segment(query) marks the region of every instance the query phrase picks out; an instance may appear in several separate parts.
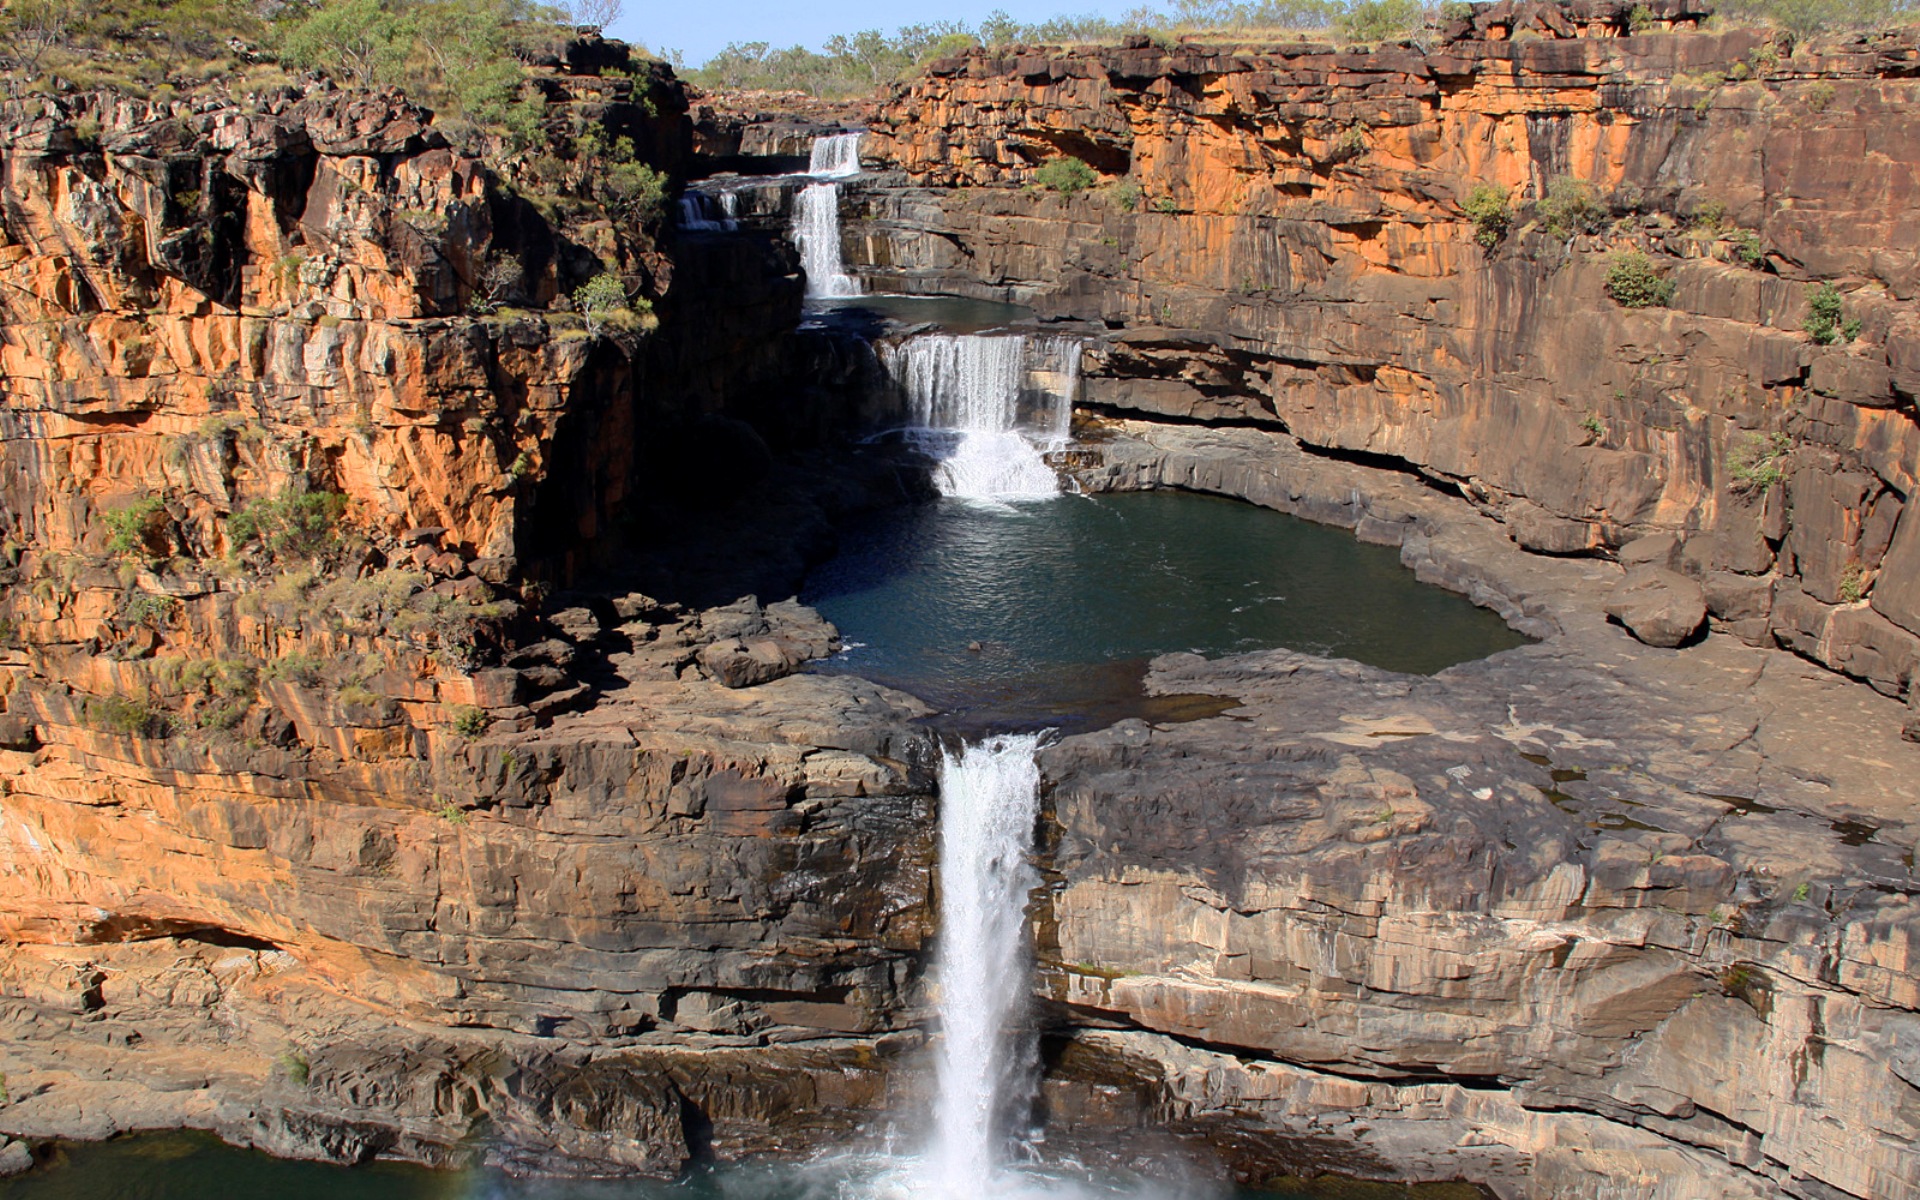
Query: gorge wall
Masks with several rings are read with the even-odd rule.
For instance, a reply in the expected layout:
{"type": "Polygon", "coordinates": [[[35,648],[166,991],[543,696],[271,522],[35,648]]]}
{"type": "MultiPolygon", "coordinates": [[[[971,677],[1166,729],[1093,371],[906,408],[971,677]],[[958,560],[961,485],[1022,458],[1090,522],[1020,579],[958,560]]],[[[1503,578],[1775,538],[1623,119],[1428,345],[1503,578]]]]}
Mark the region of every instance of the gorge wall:
{"type": "MultiPolygon", "coordinates": [[[[0,569],[0,984],[6,1131],[40,1137],[189,1124],[286,1154],[353,1161],[379,1153],[446,1162],[483,1126],[521,1166],[674,1171],[689,1157],[744,1147],[789,1109],[830,1125],[875,1102],[877,1044],[902,1027],[923,933],[930,817],[916,702],[857,681],[789,677],[799,662],[831,651],[835,633],[795,607],[746,602],[702,612],[606,579],[678,488],[709,509],[757,505],[772,455],[741,414],[765,413],[770,383],[794,378],[801,283],[790,250],[766,238],[686,240],[603,183],[636,160],[671,184],[689,165],[685,96],[669,72],[591,38],[534,75],[549,104],[539,152],[445,127],[401,97],[332,88],[154,102],[108,93],[10,99],[0,111],[0,519],[7,553],[0,569]],[[636,301],[591,329],[574,290],[605,271],[636,301]],[[586,134],[621,153],[595,161],[586,134]]],[[[789,388],[765,436],[818,437],[836,421],[789,388]]]]}
{"type": "MultiPolygon", "coordinates": [[[[1074,471],[1082,488],[1190,487],[1346,525],[1543,640],[1421,680],[1284,653],[1156,663],[1148,687],[1237,700],[1226,716],[1157,727],[1135,720],[1047,747],[1037,926],[1049,1036],[1043,1110],[1061,1143],[1169,1130],[1249,1181],[1330,1171],[1397,1181],[1473,1179],[1509,1197],[1920,1196],[1920,997],[1914,992],[1920,749],[1900,738],[1916,651],[1914,132],[1904,120],[1920,70],[1910,36],[1793,45],[1752,31],[1703,31],[1689,7],[1484,6],[1430,45],[1029,49],[943,61],[876,107],[867,178],[846,182],[848,257],[870,286],[1018,299],[1090,335],[1084,399],[1103,419],[1074,471]],[[1700,583],[1722,635],[1671,650],[1632,641],[1598,606],[1626,562],[1662,563],[1700,583]],[[1624,310],[1604,294],[1609,254],[1644,248],[1676,286],[1670,306],[1624,310]],[[1820,345],[1800,329],[1813,281],[1837,281],[1859,337],[1820,345]],[[1512,191],[1509,226],[1487,246],[1461,204],[1478,182],[1512,191]],[[1066,152],[1107,177],[1076,196],[1029,186],[1038,165],[1066,152]],[[1590,201],[1541,210],[1560,176],[1587,182],[1590,201]]],[[[476,1146],[516,1169],[673,1172],[686,1160],[841,1144],[875,1113],[904,1109],[921,1032],[934,802],[924,704],[849,676],[795,673],[837,635],[799,605],[705,593],[705,557],[787,580],[845,507],[913,492],[885,463],[796,470],[866,413],[858,350],[800,330],[793,252],[758,233],[676,235],[656,217],[616,210],[571,140],[594,128],[670,176],[798,155],[828,108],[701,116],[669,74],[593,42],[539,72],[554,153],[460,143],[404,99],[338,91],[155,104],[106,95],[18,101],[0,117],[5,656],[0,658],[0,1130],[38,1138],[187,1123],[287,1155],[455,1161],[476,1146]],[[603,269],[652,307],[594,333],[570,297],[603,269]]]]}
{"type": "Polygon", "coordinates": [[[1920,516],[1903,521],[1920,449],[1916,146],[1909,113],[1920,85],[1920,50],[1911,33],[1805,43],[1760,29],[1696,30],[1704,12],[1679,4],[1490,5],[1446,26],[1431,43],[1361,48],[1146,43],[1063,53],[1014,47],[939,62],[881,106],[865,151],[887,174],[854,207],[848,254],[875,289],[949,291],[1018,301],[1107,330],[1087,360],[1085,402],[1116,414],[1283,429],[1310,446],[1416,469],[1499,517],[1520,545],[1549,554],[1607,553],[1648,534],[1674,534],[1669,562],[1703,583],[1718,625],[1751,642],[1786,646],[1904,697],[1920,655],[1920,516]],[[1610,300],[1604,283],[1615,254],[1640,249],[1674,287],[1669,305],[1628,309],[1610,300]],[[1802,330],[1810,287],[1835,283],[1860,336],[1821,345],[1802,330]],[[1065,196],[1034,184],[1038,167],[1065,154],[1098,170],[1100,186],[1065,196]],[[1482,241],[1465,205],[1477,185],[1504,189],[1512,213],[1482,241]]]}

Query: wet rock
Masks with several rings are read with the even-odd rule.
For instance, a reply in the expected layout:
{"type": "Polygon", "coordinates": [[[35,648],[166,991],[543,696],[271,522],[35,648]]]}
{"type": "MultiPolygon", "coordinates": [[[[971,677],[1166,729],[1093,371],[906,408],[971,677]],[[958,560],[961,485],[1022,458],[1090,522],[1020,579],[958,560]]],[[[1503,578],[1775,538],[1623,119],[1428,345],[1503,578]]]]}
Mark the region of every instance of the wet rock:
{"type": "Polygon", "coordinates": [[[1698,583],[1671,570],[1648,565],[1633,568],[1609,593],[1605,606],[1607,615],[1625,625],[1634,636],[1649,645],[1668,648],[1680,646],[1698,632],[1706,617],[1707,595],[1698,583]]]}

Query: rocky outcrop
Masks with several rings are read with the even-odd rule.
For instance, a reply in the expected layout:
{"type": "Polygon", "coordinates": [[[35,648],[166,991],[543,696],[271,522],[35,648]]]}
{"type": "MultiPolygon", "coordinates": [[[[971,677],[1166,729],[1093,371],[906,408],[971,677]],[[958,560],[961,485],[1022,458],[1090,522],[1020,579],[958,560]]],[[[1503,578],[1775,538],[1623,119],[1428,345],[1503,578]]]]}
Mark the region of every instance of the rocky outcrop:
{"type": "Polygon", "coordinates": [[[1482,1179],[1502,1196],[1914,1197],[1920,964],[1914,963],[1920,749],[1899,739],[1903,707],[1786,654],[1716,637],[1681,651],[1643,646],[1604,617],[1610,586],[1633,575],[1612,564],[1524,554],[1490,518],[1409,479],[1305,454],[1291,438],[1263,431],[1172,429],[1128,422],[1079,480],[1089,489],[1172,485],[1246,497],[1394,544],[1419,575],[1467,592],[1546,636],[1542,642],[1418,679],[1282,651],[1209,662],[1186,654],[1156,659],[1148,688],[1161,693],[1211,692],[1239,701],[1224,717],[1158,727],[1134,720],[1046,748],[1053,882],[1039,923],[1064,1039],[1048,1094],[1069,1125],[1099,1112],[1207,1140],[1248,1179],[1342,1171],[1391,1179],[1482,1179]]]}
{"type": "Polygon", "coordinates": [[[1458,488],[1533,551],[1605,554],[1652,532],[1684,543],[1673,565],[1704,587],[1717,626],[1756,644],[1783,644],[1894,696],[1905,695],[1920,657],[1908,548],[1916,455],[1916,281],[1912,122],[1920,53],[1910,32],[1798,43],[1758,28],[1692,32],[1702,13],[1680,4],[1483,5],[1430,41],[1362,49],[1307,43],[1267,47],[1196,44],[980,51],[934,64],[881,107],[866,153],[895,168],[849,200],[847,252],[871,287],[1014,299],[1109,330],[1088,352],[1084,400],[1103,409],[1165,420],[1270,426],[1332,451],[1390,458],[1458,488]],[[1672,291],[1666,306],[1626,307],[1609,298],[1609,270],[1635,250],[1672,291]],[[1099,186],[1065,195],[1035,185],[1037,168],[1064,154],[1092,165],[1099,186]],[[1844,310],[1830,332],[1807,333],[1810,289],[1835,284],[1844,310]]]}
{"type": "Polygon", "coordinates": [[[573,140],[593,128],[670,183],[684,173],[691,128],[671,74],[598,43],[537,75],[554,143],[539,155],[449,132],[402,97],[341,91],[151,102],[102,93],[8,102],[0,118],[0,530],[0,1025],[0,1129],[33,1138],[193,1124],[277,1153],[351,1161],[379,1154],[446,1162],[485,1124],[498,1154],[523,1168],[676,1171],[686,1159],[783,1142],[796,1105],[834,1126],[878,1096],[888,1051],[909,1028],[929,886],[927,745],[917,701],[856,680],[795,674],[835,638],[811,613],[729,591],[719,609],[606,581],[681,503],[823,520],[769,447],[827,437],[839,418],[824,405],[765,385],[794,375],[800,287],[790,252],[764,238],[680,239],[644,210],[617,207],[573,140]],[[611,270],[637,303],[592,329],[571,298],[579,283],[611,270]]]}

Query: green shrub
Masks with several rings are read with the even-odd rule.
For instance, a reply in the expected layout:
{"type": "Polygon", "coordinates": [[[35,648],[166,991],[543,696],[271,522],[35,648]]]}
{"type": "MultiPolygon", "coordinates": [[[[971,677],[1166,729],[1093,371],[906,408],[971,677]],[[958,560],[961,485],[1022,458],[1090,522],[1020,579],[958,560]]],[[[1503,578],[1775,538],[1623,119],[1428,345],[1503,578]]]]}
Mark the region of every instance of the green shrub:
{"type": "Polygon", "coordinates": [[[1048,189],[1064,195],[1071,195],[1087,189],[1097,182],[1098,176],[1091,166],[1077,158],[1063,156],[1051,159],[1037,170],[1034,176],[1035,182],[1048,189]]]}
{"type": "Polygon", "coordinates": [[[1131,181],[1126,181],[1114,184],[1109,193],[1115,205],[1125,212],[1133,212],[1137,209],[1141,196],[1141,190],[1138,184],[1131,181]]]}
{"type": "Polygon", "coordinates": [[[1748,230],[1742,230],[1735,237],[1735,255],[1748,266],[1757,268],[1765,262],[1765,253],[1762,241],[1758,233],[1748,230]]]}
{"type": "Polygon", "coordinates": [[[1762,493],[1783,482],[1786,477],[1785,462],[1792,449],[1792,440],[1784,433],[1755,434],[1743,438],[1729,451],[1728,464],[1731,490],[1746,493],[1762,493]]]}
{"type": "Polygon", "coordinates": [[[145,497],[124,507],[102,513],[102,519],[109,532],[107,550],[112,556],[123,557],[135,555],[152,556],[155,552],[166,553],[159,544],[169,518],[163,503],[158,497],[145,497]]]}
{"type": "Polygon", "coordinates": [[[305,1087],[308,1083],[310,1076],[310,1063],[306,1055],[294,1048],[290,1048],[280,1055],[279,1064],[287,1079],[297,1086],[305,1087]]]}
{"type": "Polygon", "coordinates": [[[1374,42],[1406,37],[1420,25],[1423,15],[1420,0],[1355,0],[1338,19],[1337,24],[1342,36],[1356,42],[1374,42]]]}
{"type": "Polygon", "coordinates": [[[172,734],[172,722],[168,715],[145,700],[115,695],[89,698],[83,703],[83,718],[92,728],[124,736],[148,738],[165,738],[172,734]]]}
{"type": "Polygon", "coordinates": [[[1646,254],[1636,249],[1612,256],[1604,285],[1610,298],[1624,307],[1634,308],[1664,306],[1671,302],[1676,289],[1675,283],[1660,274],[1646,254]]]}
{"type": "Polygon", "coordinates": [[[653,220],[663,211],[669,182],[667,176],[638,159],[632,139],[624,136],[617,137],[610,146],[604,144],[597,132],[590,131],[574,141],[576,154],[591,161],[596,199],[615,220],[643,223],[653,220]]]}
{"type": "Polygon", "coordinates": [[[1844,304],[1841,294],[1832,283],[1822,283],[1808,291],[1808,312],[1801,326],[1818,344],[1828,345],[1840,340],[1851,341],[1860,335],[1861,323],[1856,319],[1844,319],[1844,304]]]}
{"type": "Polygon", "coordinates": [[[1861,564],[1855,563],[1849,565],[1844,571],[1839,582],[1838,592],[1841,600],[1846,603],[1855,603],[1863,599],[1867,592],[1869,584],[1869,574],[1861,564]]]}
{"type": "Polygon", "coordinates": [[[458,705],[451,709],[450,728],[459,736],[468,739],[477,739],[485,734],[491,723],[491,719],[483,709],[474,706],[458,705]]]}
{"type": "Polygon", "coordinates": [[[1584,181],[1567,176],[1559,176],[1550,181],[1546,195],[1536,203],[1536,212],[1549,232],[1558,238],[1567,238],[1577,233],[1596,234],[1602,227],[1607,216],[1606,209],[1599,202],[1592,186],[1584,181]]]}
{"type": "Polygon", "coordinates": [[[143,592],[129,594],[122,603],[121,616],[129,625],[148,625],[157,628],[164,624],[181,602],[174,597],[143,592]]]}
{"type": "Polygon", "coordinates": [[[1483,183],[1474,185],[1463,202],[1462,208],[1475,225],[1475,239],[1483,248],[1492,249],[1504,238],[1510,225],[1511,214],[1507,189],[1483,183]]]}
{"type": "Polygon", "coordinates": [[[288,490],[273,498],[254,501],[237,510],[226,521],[226,535],[235,551],[257,544],[276,558],[321,558],[339,545],[339,523],[346,510],[346,497],[337,493],[288,490]]]}

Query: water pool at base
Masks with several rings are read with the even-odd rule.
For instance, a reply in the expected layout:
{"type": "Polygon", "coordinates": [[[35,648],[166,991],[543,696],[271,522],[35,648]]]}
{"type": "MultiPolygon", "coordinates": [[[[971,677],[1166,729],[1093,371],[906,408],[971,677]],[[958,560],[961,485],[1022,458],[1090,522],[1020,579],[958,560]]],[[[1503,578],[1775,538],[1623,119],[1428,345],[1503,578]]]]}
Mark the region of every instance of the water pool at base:
{"type": "Polygon", "coordinates": [[[961,721],[1003,728],[1100,724],[1138,703],[1140,677],[1150,657],[1177,650],[1216,656],[1270,648],[1286,648],[1351,659],[1396,671],[1427,673],[1527,643],[1494,614],[1451,592],[1418,582],[1394,548],[1363,544],[1350,533],[1227,499],[1176,491],[994,503],[951,498],[877,514],[843,533],[839,553],[809,576],[802,598],[838,625],[849,648],[819,669],[854,673],[912,692],[961,721]]]}
{"type": "MultiPolygon", "coordinates": [[[[697,1172],[682,1181],[516,1179],[487,1170],[439,1171],[402,1163],[376,1163],[355,1167],[291,1161],[227,1145],[203,1132],[169,1132],[124,1137],[101,1143],[63,1143],[54,1149],[52,1159],[28,1174],[0,1182],[3,1200],[541,1200],[927,1200],[927,1195],[897,1164],[871,1159],[796,1165],[744,1164],[697,1172]]],[[[1304,1200],[1291,1193],[1226,1189],[1133,1179],[1092,1186],[1076,1174],[1056,1169],[1022,1173],[1010,1187],[981,1191],[977,1200],[1304,1200]]]]}

